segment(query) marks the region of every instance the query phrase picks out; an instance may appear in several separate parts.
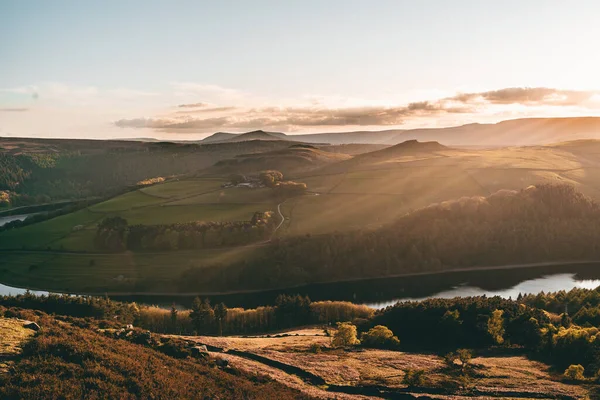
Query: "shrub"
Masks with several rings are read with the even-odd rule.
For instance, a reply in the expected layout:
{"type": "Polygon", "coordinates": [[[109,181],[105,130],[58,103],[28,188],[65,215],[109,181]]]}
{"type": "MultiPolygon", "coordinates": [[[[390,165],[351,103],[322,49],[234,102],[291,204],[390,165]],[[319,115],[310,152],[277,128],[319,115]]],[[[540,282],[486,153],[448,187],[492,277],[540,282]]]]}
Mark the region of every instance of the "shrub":
{"type": "Polygon", "coordinates": [[[410,387],[419,387],[424,385],[425,381],[425,377],[424,375],[425,371],[421,369],[407,369],[403,378],[403,383],[410,387]]]}
{"type": "Polygon", "coordinates": [[[468,367],[473,355],[471,351],[467,349],[459,349],[455,352],[450,352],[444,356],[444,361],[448,367],[453,368],[459,367],[464,371],[468,367]]]}
{"type": "Polygon", "coordinates": [[[321,353],[322,349],[320,345],[317,343],[312,343],[309,348],[309,351],[312,353],[317,354],[321,353]]]}
{"type": "Polygon", "coordinates": [[[386,349],[394,349],[399,348],[400,342],[397,336],[394,336],[393,332],[388,328],[382,325],[378,325],[366,332],[361,335],[361,342],[364,347],[368,347],[386,349]]]}
{"type": "Polygon", "coordinates": [[[565,378],[574,381],[581,381],[585,379],[584,376],[584,368],[583,366],[579,364],[574,364],[576,365],[570,365],[565,371],[563,375],[565,378]]]}
{"type": "Polygon", "coordinates": [[[337,330],[334,335],[331,343],[333,347],[346,347],[361,344],[357,337],[357,331],[356,326],[347,322],[342,323],[337,323],[337,330]]]}

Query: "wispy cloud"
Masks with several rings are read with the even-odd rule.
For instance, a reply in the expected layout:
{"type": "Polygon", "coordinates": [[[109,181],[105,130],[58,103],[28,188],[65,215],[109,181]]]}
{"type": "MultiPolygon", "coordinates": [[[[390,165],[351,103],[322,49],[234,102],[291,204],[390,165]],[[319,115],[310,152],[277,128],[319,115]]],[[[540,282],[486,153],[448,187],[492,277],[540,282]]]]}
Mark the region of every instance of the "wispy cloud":
{"type": "Polygon", "coordinates": [[[531,88],[523,87],[515,87],[476,93],[462,93],[448,99],[464,103],[485,102],[492,104],[519,104],[529,106],[540,105],[559,106],[578,105],[590,100],[597,94],[592,91],[584,91],[564,90],[542,87],[531,88]]]}
{"type": "Polygon", "coordinates": [[[179,104],[178,107],[181,108],[200,108],[209,106],[209,104],[208,103],[198,102],[199,103],[183,104],[179,104]]]}
{"type": "Polygon", "coordinates": [[[0,108],[0,112],[25,112],[30,110],[27,108],[0,108]]]}

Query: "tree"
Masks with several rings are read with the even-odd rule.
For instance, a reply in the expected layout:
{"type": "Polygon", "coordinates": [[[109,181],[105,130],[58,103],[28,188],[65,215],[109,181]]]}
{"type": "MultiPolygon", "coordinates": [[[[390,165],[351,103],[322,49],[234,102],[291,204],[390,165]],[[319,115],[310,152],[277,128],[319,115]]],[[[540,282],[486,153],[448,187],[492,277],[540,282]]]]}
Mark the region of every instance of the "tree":
{"type": "Polygon", "coordinates": [[[382,325],[378,325],[366,332],[361,335],[361,344],[365,347],[379,348],[386,349],[394,349],[399,348],[400,342],[397,336],[394,336],[393,332],[388,328],[382,325]]]}
{"type": "Polygon", "coordinates": [[[504,326],[503,310],[496,309],[492,313],[488,321],[487,328],[488,333],[489,333],[496,344],[504,344],[504,335],[505,331],[504,326]]]}
{"type": "Polygon", "coordinates": [[[266,186],[272,188],[276,186],[278,182],[282,181],[283,179],[283,175],[281,172],[274,170],[267,170],[259,173],[259,178],[262,183],[266,186]]]}
{"type": "Polygon", "coordinates": [[[357,337],[357,330],[356,326],[348,322],[337,323],[337,330],[334,335],[331,343],[333,347],[346,347],[361,344],[357,337]]]}
{"type": "Polygon", "coordinates": [[[193,302],[192,306],[192,310],[190,314],[191,319],[195,329],[199,334],[205,334],[210,333],[214,320],[214,312],[207,298],[203,303],[200,298],[196,297],[193,302]]]}
{"type": "Polygon", "coordinates": [[[176,308],[175,304],[173,303],[171,307],[170,314],[170,316],[172,327],[173,330],[176,331],[178,315],[178,311],[176,308]]]}
{"type": "Polygon", "coordinates": [[[584,368],[581,364],[578,364],[574,365],[570,365],[565,371],[563,375],[566,378],[570,380],[577,381],[581,381],[585,379],[584,374],[584,368]]]}
{"type": "Polygon", "coordinates": [[[224,303],[220,303],[215,306],[214,311],[214,315],[218,325],[218,332],[219,336],[222,336],[222,325],[227,315],[227,310],[228,310],[225,304],[224,303]]]}

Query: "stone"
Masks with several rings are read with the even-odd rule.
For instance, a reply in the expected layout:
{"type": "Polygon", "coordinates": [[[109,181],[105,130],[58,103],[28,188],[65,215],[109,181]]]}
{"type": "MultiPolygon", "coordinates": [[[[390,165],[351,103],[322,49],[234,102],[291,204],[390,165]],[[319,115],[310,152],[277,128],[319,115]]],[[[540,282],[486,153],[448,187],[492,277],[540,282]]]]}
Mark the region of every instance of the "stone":
{"type": "Polygon", "coordinates": [[[39,331],[41,328],[38,324],[34,322],[28,321],[22,326],[25,328],[30,329],[35,331],[39,331]]]}

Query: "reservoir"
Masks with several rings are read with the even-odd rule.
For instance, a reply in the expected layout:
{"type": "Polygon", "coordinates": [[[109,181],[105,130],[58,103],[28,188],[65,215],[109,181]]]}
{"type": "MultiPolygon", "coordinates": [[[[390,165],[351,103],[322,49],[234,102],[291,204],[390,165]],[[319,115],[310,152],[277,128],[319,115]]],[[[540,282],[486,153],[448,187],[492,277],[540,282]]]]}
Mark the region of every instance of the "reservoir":
{"type": "MultiPolygon", "coordinates": [[[[313,301],[326,300],[339,300],[362,304],[379,309],[392,305],[399,301],[413,301],[431,298],[445,298],[479,296],[485,295],[516,299],[519,294],[536,294],[542,292],[568,291],[574,288],[594,289],[600,285],[600,264],[555,265],[550,267],[541,267],[472,271],[465,271],[392,278],[384,278],[345,282],[316,284],[288,289],[210,296],[211,303],[223,302],[230,307],[253,308],[262,305],[274,304],[278,294],[295,294],[308,295],[313,301]]],[[[193,299],[192,295],[144,295],[110,296],[112,299],[158,305],[168,307],[174,303],[189,307],[193,299]]],[[[0,295],[17,294],[25,293],[26,289],[16,288],[0,284],[0,295]]],[[[31,291],[35,294],[48,294],[43,291],[31,291]]]]}

